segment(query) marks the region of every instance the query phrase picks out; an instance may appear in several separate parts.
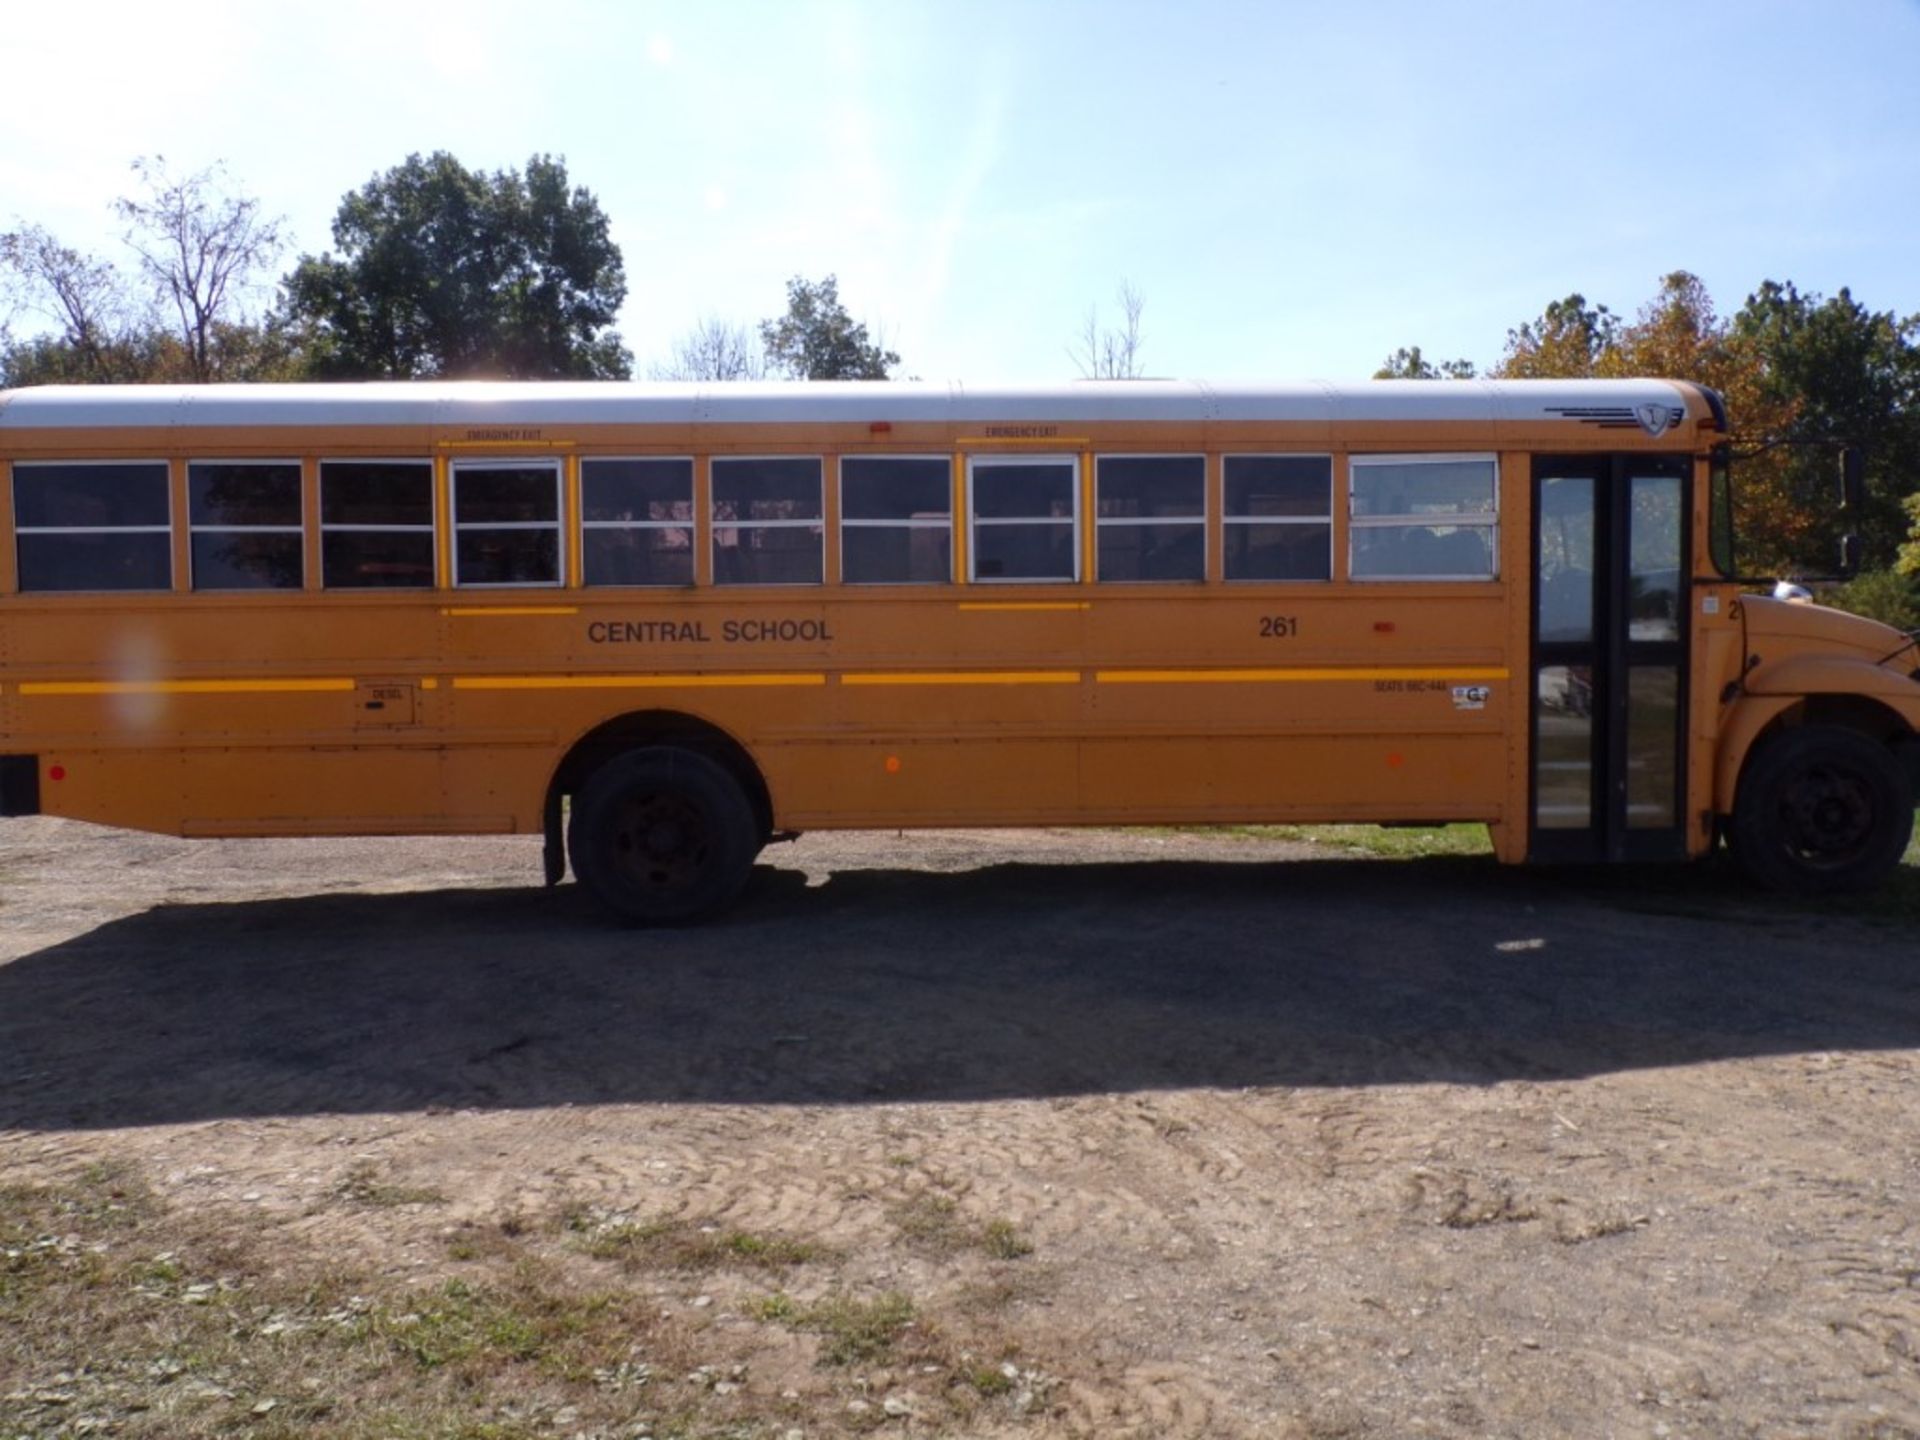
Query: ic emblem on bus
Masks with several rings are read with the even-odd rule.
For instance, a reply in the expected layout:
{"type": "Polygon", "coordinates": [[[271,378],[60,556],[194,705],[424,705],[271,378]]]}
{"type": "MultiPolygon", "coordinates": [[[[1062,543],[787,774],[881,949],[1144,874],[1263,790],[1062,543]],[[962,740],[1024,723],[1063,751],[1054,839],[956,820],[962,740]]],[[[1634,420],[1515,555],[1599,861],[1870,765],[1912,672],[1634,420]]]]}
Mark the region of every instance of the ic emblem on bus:
{"type": "Polygon", "coordinates": [[[1490,687],[1485,685],[1459,685],[1451,688],[1453,706],[1459,710],[1484,710],[1490,695],[1490,687]]]}
{"type": "Polygon", "coordinates": [[[1641,427],[1649,436],[1657,437],[1684,420],[1684,410],[1658,403],[1644,403],[1634,407],[1633,413],[1641,427]]]}

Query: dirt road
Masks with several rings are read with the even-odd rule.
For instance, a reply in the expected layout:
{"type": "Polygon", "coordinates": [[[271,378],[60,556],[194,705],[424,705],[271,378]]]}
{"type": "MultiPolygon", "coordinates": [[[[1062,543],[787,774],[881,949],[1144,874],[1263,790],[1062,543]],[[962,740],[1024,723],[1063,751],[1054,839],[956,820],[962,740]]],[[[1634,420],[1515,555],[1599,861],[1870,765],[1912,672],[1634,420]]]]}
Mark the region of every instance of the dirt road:
{"type": "MultiPolygon", "coordinates": [[[[417,1289],[495,1262],[472,1237],[507,1235],[642,1296],[707,1375],[677,1420],[542,1379],[527,1433],[826,1435],[857,1432],[1114,1436],[1920,1436],[1920,940],[1909,926],[1763,902],[1718,871],[1557,876],[1462,860],[1387,863],[1217,836],[1036,833],[817,836],[768,851],[741,910],[712,927],[643,935],[610,928],[572,890],[537,889],[538,849],[520,841],[178,843],[33,819],[0,834],[0,1179],[58,1183],[101,1161],[134,1168],[168,1209],[254,1228],[292,1268],[320,1264],[417,1289]],[[903,1296],[928,1340],[920,1352],[836,1365],[822,1354],[823,1296],[903,1296]],[[591,1237],[676,1233],[791,1244],[791,1265],[699,1264],[692,1250],[613,1270],[591,1237]]],[[[41,1399],[84,1362],[53,1347],[14,1356],[0,1434],[63,1434],[78,1401],[41,1399]]],[[[125,1433],[165,1433],[149,1408],[120,1416],[125,1433]]]]}

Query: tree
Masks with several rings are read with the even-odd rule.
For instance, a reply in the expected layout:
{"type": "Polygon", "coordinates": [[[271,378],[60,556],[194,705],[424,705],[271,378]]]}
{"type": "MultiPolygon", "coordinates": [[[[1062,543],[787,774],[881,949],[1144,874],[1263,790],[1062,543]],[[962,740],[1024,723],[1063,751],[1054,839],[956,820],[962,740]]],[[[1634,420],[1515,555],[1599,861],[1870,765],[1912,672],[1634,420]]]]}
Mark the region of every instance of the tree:
{"type": "Polygon", "coordinates": [[[1509,331],[1505,356],[1491,374],[1501,378],[1569,378],[1591,376],[1614,343],[1618,320],[1606,306],[1589,307],[1583,294],[1575,293],[1549,304],[1540,318],[1509,331]]]}
{"type": "Polygon", "coordinates": [[[1901,320],[1890,312],[1871,312],[1856,302],[1845,288],[1829,299],[1799,293],[1792,284],[1767,281],[1749,298],[1731,326],[1734,343],[1753,353],[1755,402],[1770,416],[1774,435],[1817,453],[1829,453],[1844,443],[1860,447],[1865,461],[1865,514],[1844,519],[1862,535],[1864,568],[1874,569],[1892,564],[1909,530],[1908,507],[1920,488],[1920,315],[1901,320]]]}
{"type": "Polygon", "coordinates": [[[1122,311],[1119,329],[1101,329],[1097,307],[1090,307],[1081,335],[1067,352],[1084,379],[1142,379],[1140,356],[1143,346],[1140,323],[1145,299],[1130,281],[1122,281],[1115,295],[1122,311]]]}
{"type": "Polygon", "coordinates": [[[132,167],[146,193],[118,200],[114,208],[128,227],[125,238],[163,303],[170,304],[177,318],[191,380],[203,383],[216,377],[220,332],[244,320],[242,308],[248,280],[275,261],[284,248],[280,220],[263,218],[258,199],[229,193],[224,167],[218,164],[177,180],[168,172],[163,156],[135,160],[132,167]]]}
{"type": "Polygon", "coordinates": [[[522,379],[627,377],[632,359],[612,326],[626,292],[623,259],[596,198],[584,188],[570,188],[563,160],[535,154],[521,171],[469,171],[447,152],[409,158],[343,199],[331,230],[340,255],[303,256],[285,282],[284,318],[311,331],[311,372],[325,378],[485,377],[522,379]]]}
{"type": "Polygon", "coordinates": [[[831,274],[816,284],[796,275],[788,283],[788,308],[785,315],[761,322],[760,333],[769,369],[792,378],[811,380],[846,379],[886,380],[901,357],[870,337],[866,324],[854,322],[838,297],[837,277],[831,274]]]}
{"type": "Polygon", "coordinates": [[[1398,348],[1373,375],[1373,379],[1466,380],[1475,378],[1475,365],[1466,359],[1445,360],[1435,364],[1425,359],[1419,346],[1398,348]]]}
{"type": "Polygon", "coordinates": [[[679,340],[667,362],[650,367],[650,376],[657,380],[688,381],[721,381],[758,380],[765,377],[767,365],[765,354],[746,326],[732,324],[710,315],[679,340]]]}
{"type": "Polygon", "coordinates": [[[58,339],[71,353],[77,371],[102,374],[112,367],[110,353],[129,322],[123,281],[110,262],[67,248],[42,227],[29,225],[0,236],[0,265],[5,268],[10,308],[31,310],[58,326],[58,339]]]}

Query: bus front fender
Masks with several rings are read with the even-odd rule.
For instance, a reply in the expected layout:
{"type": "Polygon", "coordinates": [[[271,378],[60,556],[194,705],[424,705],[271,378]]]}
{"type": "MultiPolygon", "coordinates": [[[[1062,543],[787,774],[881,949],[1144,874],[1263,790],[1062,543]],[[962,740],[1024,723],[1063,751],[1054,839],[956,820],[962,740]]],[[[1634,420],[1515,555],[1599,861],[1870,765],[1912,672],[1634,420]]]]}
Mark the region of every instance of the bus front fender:
{"type": "MultiPolygon", "coordinates": [[[[1800,654],[1754,668],[1741,685],[1742,696],[1722,726],[1715,770],[1714,805],[1717,814],[1731,814],[1739,777],[1753,743],[1787,712],[1822,700],[1871,702],[1862,708],[1883,718],[1889,713],[1907,732],[1894,742],[1902,759],[1913,772],[1920,742],[1920,680],[1861,656],[1800,654]]],[[[1878,738],[1887,739],[1884,725],[1878,738]]]]}

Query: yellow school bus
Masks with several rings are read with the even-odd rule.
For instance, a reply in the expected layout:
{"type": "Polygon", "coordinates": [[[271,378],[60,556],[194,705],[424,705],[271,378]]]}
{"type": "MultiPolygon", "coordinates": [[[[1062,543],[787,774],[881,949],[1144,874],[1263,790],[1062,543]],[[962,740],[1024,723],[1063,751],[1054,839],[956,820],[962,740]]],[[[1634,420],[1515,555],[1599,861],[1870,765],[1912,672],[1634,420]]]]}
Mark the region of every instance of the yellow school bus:
{"type": "Polygon", "coordinates": [[[544,833],[549,882],[566,871],[627,920],[671,923],[712,912],[735,896],[765,843],[809,828],[1333,822],[1485,822],[1502,862],[1683,859],[1727,840],[1764,883],[1812,891],[1871,885],[1897,866],[1915,818],[1920,648],[1896,631],[1834,611],[1747,594],[1731,562],[1723,403],[1694,384],[1634,380],[1264,386],[1135,381],[1021,389],[932,384],[665,385],[468,383],[31,389],[0,393],[0,808],[188,836],[544,833]]]}

